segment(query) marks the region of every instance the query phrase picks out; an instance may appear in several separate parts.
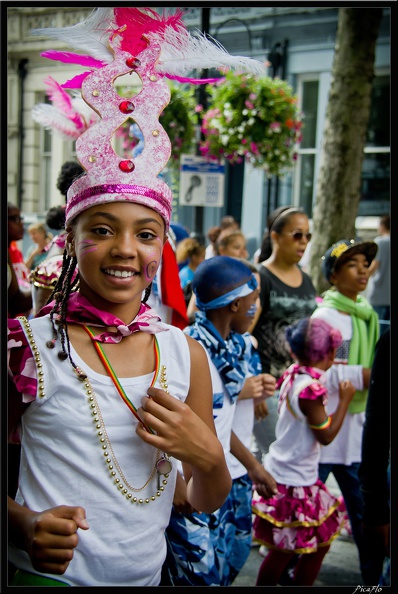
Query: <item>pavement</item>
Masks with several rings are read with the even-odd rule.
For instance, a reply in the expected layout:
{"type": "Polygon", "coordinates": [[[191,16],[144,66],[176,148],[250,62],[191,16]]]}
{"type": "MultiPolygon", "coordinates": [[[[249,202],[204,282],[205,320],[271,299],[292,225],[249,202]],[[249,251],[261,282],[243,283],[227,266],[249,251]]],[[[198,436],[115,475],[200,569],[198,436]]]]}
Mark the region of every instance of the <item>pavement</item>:
{"type": "MultiPolygon", "coordinates": [[[[359,570],[359,564],[357,548],[351,536],[346,533],[342,534],[333,541],[329,551],[325,557],[320,571],[313,587],[321,586],[336,587],[346,587],[348,592],[354,594],[357,586],[361,586],[361,578],[359,570]]],[[[258,546],[252,546],[250,554],[245,564],[237,577],[230,587],[248,587],[255,586],[258,570],[264,558],[260,555],[258,546]]],[[[339,489],[332,476],[328,476],[327,485],[334,494],[340,495],[339,489]]],[[[297,592],[301,587],[286,586],[277,586],[297,592]]],[[[368,591],[358,588],[357,593],[368,591]]]]}
{"type": "MultiPolygon", "coordinates": [[[[330,549],[325,557],[320,571],[313,587],[319,586],[344,587],[349,587],[349,591],[353,593],[358,585],[361,585],[361,577],[359,571],[359,566],[357,549],[355,544],[352,540],[342,536],[340,536],[333,541],[330,549]]],[[[232,587],[248,587],[255,586],[258,570],[263,559],[259,552],[259,547],[253,546],[246,562],[239,574],[231,586],[232,587]]],[[[280,586],[295,592],[298,587],[288,586],[280,586]]],[[[358,589],[358,593],[362,591],[358,589]]]]}

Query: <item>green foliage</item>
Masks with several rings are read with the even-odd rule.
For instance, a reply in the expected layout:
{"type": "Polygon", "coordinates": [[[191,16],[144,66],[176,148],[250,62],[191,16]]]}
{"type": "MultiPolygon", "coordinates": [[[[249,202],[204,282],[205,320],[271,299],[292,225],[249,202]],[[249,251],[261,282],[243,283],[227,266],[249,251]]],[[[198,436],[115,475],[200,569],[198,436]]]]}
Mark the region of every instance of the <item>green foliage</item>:
{"type": "Polygon", "coordinates": [[[209,97],[208,103],[210,107],[202,116],[202,131],[204,138],[200,145],[201,154],[209,159],[220,160],[224,158],[233,164],[245,160],[254,166],[264,169],[268,175],[282,176],[292,168],[297,157],[296,148],[301,139],[302,117],[297,107],[297,99],[291,87],[284,81],[277,78],[261,77],[245,74],[238,74],[230,71],[216,84],[207,86],[209,97]]]}
{"type": "MultiPolygon", "coordinates": [[[[169,103],[159,117],[159,121],[169,136],[171,144],[171,156],[167,166],[173,174],[179,171],[180,161],[181,154],[191,153],[194,149],[195,129],[196,120],[194,90],[191,86],[184,88],[180,85],[176,85],[169,83],[171,94],[171,98],[169,103]]],[[[130,119],[118,130],[118,136],[121,137],[122,149],[126,158],[130,155],[135,146],[139,144],[139,138],[135,136],[131,129],[132,120],[130,119]]]]}
{"type": "Polygon", "coordinates": [[[171,91],[171,99],[169,104],[164,110],[160,117],[160,122],[168,134],[172,145],[172,152],[168,167],[179,169],[181,154],[191,153],[194,147],[195,129],[196,122],[194,90],[191,85],[185,89],[180,86],[170,85],[171,91]]]}

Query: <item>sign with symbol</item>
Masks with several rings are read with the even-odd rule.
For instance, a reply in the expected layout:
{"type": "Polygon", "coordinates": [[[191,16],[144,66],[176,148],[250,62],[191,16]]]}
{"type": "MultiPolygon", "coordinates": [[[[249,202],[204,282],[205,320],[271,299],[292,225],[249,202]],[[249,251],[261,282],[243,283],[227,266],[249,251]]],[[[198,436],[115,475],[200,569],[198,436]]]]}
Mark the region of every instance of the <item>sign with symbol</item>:
{"type": "Polygon", "coordinates": [[[179,201],[180,205],[197,206],[204,206],[223,207],[224,201],[225,163],[211,162],[202,157],[193,155],[182,155],[180,169],[180,186],[179,201]]]}

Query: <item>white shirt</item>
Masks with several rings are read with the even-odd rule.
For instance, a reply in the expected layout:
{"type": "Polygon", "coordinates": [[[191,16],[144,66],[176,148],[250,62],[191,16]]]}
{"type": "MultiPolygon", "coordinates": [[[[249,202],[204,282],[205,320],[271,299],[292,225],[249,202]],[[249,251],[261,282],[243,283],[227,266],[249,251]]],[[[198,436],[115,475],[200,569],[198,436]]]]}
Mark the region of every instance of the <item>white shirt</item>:
{"type": "MultiPolygon", "coordinates": [[[[342,352],[346,353],[341,360],[342,362],[334,365],[326,372],[328,395],[328,402],[326,408],[328,414],[332,414],[336,410],[339,399],[339,381],[349,379],[357,390],[363,390],[362,365],[347,365],[350,341],[352,337],[352,323],[351,316],[340,312],[333,308],[324,307],[315,309],[311,317],[323,319],[341,332],[343,339],[343,345],[339,348],[338,354],[342,352]]],[[[321,453],[320,462],[348,465],[361,461],[361,452],[362,434],[365,417],[365,412],[352,414],[347,412],[340,430],[334,439],[329,445],[321,447],[321,453]]]]}
{"type": "MultiPolygon", "coordinates": [[[[77,379],[68,360],[60,362],[57,356],[58,349],[49,349],[44,345],[52,334],[49,318],[45,317],[30,320],[41,361],[45,391],[45,396],[32,402],[22,417],[22,444],[21,467],[23,471],[16,500],[20,504],[35,510],[43,510],[60,505],[85,507],[89,530],[78,530],[79,543],[74,552],[73,559],[60,579],[74,586],[157,586],[160,581],[161,568],[166,554],[165,530],[168,525],[174,493],[177,461],[172,459],[173,467],[161,497],[155,495],[158,489],[157,472],[145,488],[133,494],[143,499],[155,496],[155,500],[148,503],[132,503],[115,485],[106,461],[95,424],[86,385],[77,379]]],[[[110,377],[94,372],[81,358],[71,346],[72,358],[87,374],[96,396],[111,444],[119,465],[130,486],[140,489],[150,477],[156,463],[156,450],[137,436],[135,430],[137,422],[118,393],[110,377]]],[[[165,365],[170,394],[184,402],[187,395],[190,381],[190,355],[186,338],[180,329],[170,326],[169,330],[157,334],[160,353],[160,365],[165,365]]],[[[121,383],[134,404],[138,409],[154,374],[139,377],[121,378],[121,383]]],[[[34,572],[27,553],[11,547],[10,560],[15,566],[34,572]]]]}

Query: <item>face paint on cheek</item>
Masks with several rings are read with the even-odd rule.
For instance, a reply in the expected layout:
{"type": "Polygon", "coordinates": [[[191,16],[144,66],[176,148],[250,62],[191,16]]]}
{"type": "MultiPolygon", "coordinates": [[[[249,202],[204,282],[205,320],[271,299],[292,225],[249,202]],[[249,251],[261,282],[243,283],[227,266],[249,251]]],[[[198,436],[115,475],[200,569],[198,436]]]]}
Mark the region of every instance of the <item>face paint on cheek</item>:
{"type": "Polygon", "coordinates": [[[81,256],[87,255],[86,254],[97,250],[97,244],[89,240],[81,240],[78,244],[79,251],[81,256]]]}
{"type": "Polygon", "coordinates": [[[147,281],[150,282],[154,279],[159,266],[163,248],[163,243],[159,237],[157,237],[158,243],[159,243],[160,251],[152,248],[150,250],[151,253],[148,255],[147,262],[144,266],[144,274],[147,281]]]}
{"type": "Polygon", "coordinates": [[[152,281],[156,274],[159,264],[160,263],[155,260],[150,262],[145,266],[144,273],[145,277],[148,282],[152,281]]]}
{"type": "Polygon", "coordinates": [[[250,317],[254,317],[255,314],[257,310],[257,305],[255,304],[253,304],[249,309],[246,314],[246,315],[250,317]]]}

